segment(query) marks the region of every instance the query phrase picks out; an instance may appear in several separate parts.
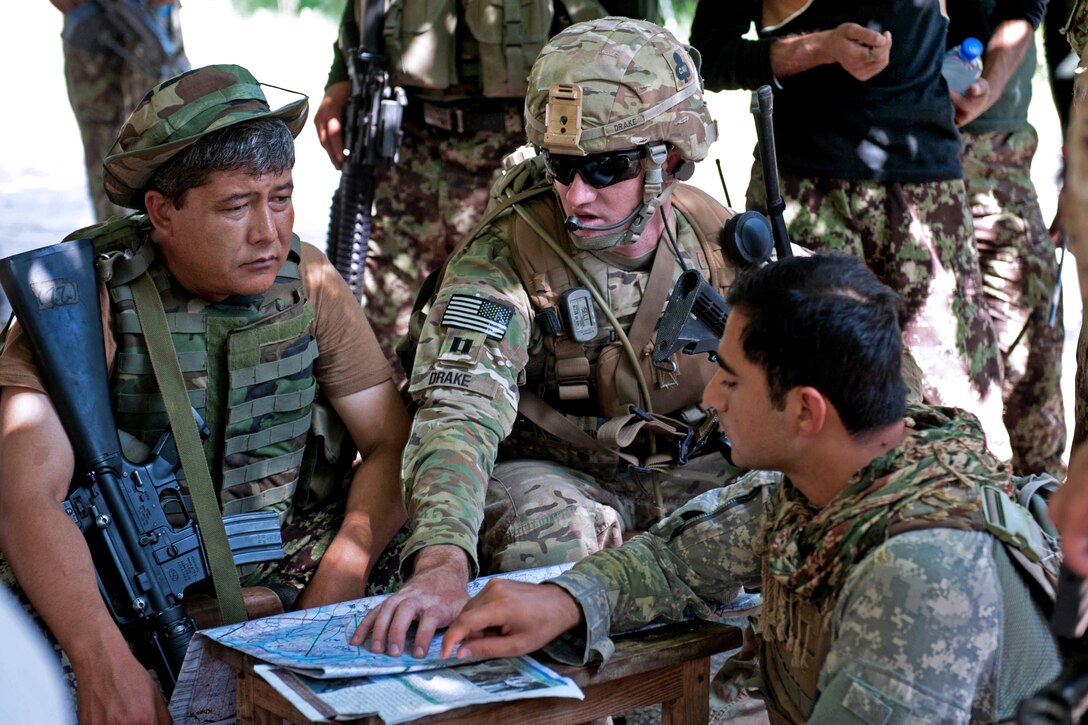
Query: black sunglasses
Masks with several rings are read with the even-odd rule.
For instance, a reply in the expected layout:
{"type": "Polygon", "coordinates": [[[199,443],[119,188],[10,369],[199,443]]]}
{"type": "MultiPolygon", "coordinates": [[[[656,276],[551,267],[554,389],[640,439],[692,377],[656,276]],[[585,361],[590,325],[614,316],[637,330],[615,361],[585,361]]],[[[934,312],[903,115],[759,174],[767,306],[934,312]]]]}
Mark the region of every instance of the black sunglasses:
{"type": "Polygon", "coordinates": [[[631,150],[582,156],[554,154],[542,149],[541,154],[547,172],[561,183],[568,186],[573,182],[575,173],[581,176],[584,181],[598,190],[620,182],[636,178],[641,170],[642,149],[631,150]]]}

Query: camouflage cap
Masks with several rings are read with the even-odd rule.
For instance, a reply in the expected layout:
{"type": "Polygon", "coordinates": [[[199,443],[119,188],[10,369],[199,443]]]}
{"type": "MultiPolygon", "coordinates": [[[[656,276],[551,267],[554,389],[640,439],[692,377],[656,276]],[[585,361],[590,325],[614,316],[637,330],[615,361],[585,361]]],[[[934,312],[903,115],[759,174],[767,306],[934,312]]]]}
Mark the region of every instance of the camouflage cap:
{"type": "Polygon", "coordinates": [[[274,111],[269,106],[261,87],[248,70],[236,65],[212,65],[182,73],[155,86],[141,101],[122,127],[111,151],[104,161],[106,193],[112,201],[122,207],[142,208],[145,188],[153,173],[163,164],[208,133],[245,121],[269,117],[283,119],[295,138],[305,124],[308,111],[308,98],[302,94],[300,98],[274,111]]]}
{"type": "Polygon", "coordinates": [[[553,37],[542,49],[531,70],[525,105],[525,120],[530,143],[557,153],[581,155],[621,150],[662,141],[673,143],[687,160],[698,161],[706,157],[710,144],[717,138],[717,129],[704,100],[699,70],[700,58],[696,50],[679,42],[668,30],[648,21],[611,17],[572,25],[553,37]]]}

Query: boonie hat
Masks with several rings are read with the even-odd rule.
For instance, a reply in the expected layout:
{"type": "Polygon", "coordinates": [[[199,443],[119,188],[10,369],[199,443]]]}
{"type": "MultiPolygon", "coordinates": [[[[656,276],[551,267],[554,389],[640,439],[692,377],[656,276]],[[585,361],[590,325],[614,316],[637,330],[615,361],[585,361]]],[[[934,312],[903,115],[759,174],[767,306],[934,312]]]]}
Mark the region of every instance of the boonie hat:
{"type": "Polygon", "coordinates": [[[260,85],[248,70],[238,65],[211,65],[182,73],[155,86],[142,100],[121,128],[118,137],[104,162],[105,177],[104,184],[108,197],[116,204],[129,208],[142,209],[145,188],[154,171],[208,133],[242,122],[263,118],[281,118],[296,138],[305,124],[308,111],[308,96],[290,91],[301,98],[272,111],[260,85]]]}

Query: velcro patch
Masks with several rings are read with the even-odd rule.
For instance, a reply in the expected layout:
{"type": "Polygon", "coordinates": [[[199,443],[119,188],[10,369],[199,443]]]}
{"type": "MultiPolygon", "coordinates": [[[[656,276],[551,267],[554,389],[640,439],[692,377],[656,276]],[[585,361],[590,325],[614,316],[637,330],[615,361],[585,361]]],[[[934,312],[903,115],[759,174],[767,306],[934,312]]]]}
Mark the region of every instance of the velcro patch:
{"type": "Polygon", "coordinates": [[[513,308],[488,299],[459,294],[454,294],[448,302],[440,323],[443,327],[450,327],[475,331],[486,334],[489,339],[500,340],[505,336],[508,325],[514,314],[513,308]]]}
{"type": "Polygon", "coordinates": [[[482,333],[465,331],[467,332],[447,332],[442,342],[437,361],[442,364],[466,367],[475,366],[486,343],[486,336],[482,333]]]}
{"type": "Polygon", "coordinates": [[[411,380],[409,391],[413,393],[431,388],[454,388],[464,390],[478,394],[490,399],[495,397],[499,387],[498,381],[491,377],[470,371],[440,367],[436,367],[416,373],[411,380]]]}

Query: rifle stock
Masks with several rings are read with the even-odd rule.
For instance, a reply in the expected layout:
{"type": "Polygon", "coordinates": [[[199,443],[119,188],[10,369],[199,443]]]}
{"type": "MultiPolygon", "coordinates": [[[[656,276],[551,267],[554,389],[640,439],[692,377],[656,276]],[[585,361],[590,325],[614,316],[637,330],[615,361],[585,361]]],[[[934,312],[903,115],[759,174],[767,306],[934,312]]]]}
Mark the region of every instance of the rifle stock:
{"type": "MultiPolygon", "coordinates": [[[[64,509],[86,537],[94,559],[99,586],[108,609],[145,664],[155,670],[167,695],[172,690],[195,626],[182,604],[186,587],[211,576],[197,522],[186,512],[179,478],[183,478],[171,434],[165,432],[145,461],[136,464],[124,457],[110,403],[93,244],[83,239],[34,250],[0,260],[0,281],[34,353],[43,379],[75,453],[76,473],[64,509]],[[87,359],[72,361],[72,350],[83,352],[87,359]]],[[[261,561],[282,556],[278,518],[273,512],[235,516],[253,524],[232,526],[247,547],[248,561],[261,561]],[[274,519],[274,535],[268,525],[274,519]]]]}

